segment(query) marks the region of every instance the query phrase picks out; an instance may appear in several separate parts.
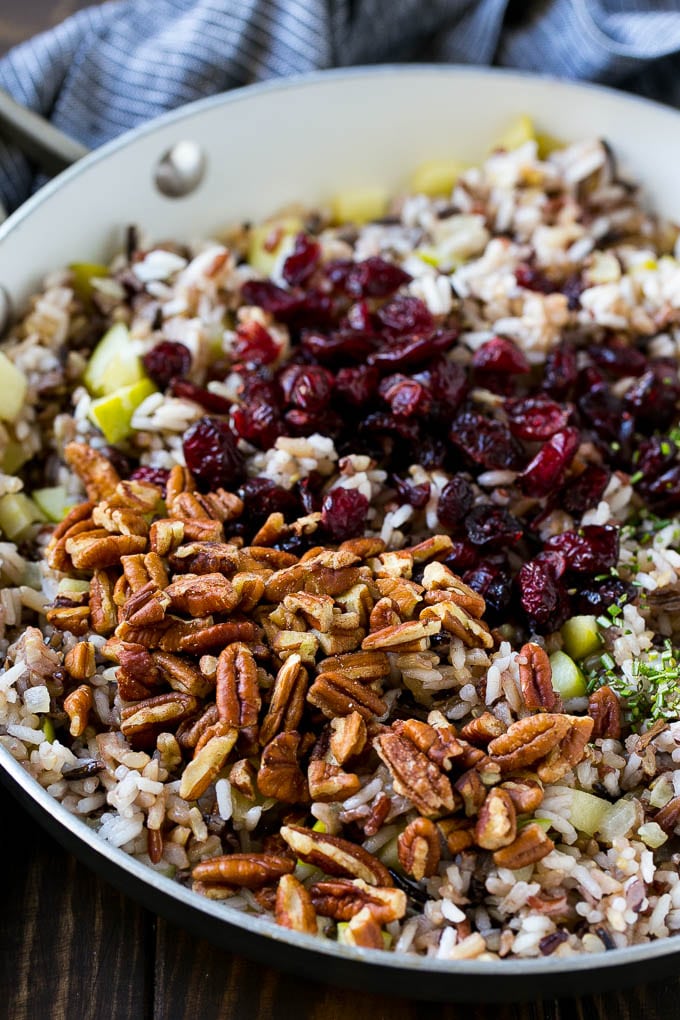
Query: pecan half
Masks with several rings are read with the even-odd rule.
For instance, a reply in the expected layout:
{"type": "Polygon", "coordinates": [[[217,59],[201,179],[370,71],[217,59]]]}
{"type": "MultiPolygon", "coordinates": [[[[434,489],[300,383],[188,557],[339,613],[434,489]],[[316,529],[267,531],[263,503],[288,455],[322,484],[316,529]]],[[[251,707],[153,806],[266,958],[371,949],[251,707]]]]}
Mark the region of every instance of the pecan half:
{"type": "Polygon", "coordinates": [[[291,874],[286,874],[280,878],[277,890],[274,913],[277,923],[292,930],[313,934],[317,934],[317,927],[316,912],[310,894],[300,881],[291,874]]]}
{"type": "Polygon", "coordinates": [[[369,907],[365,907],[351,918],[344,933],[344,943],[371,949],[384,949],[384,945],[381,930],[369,907]]]}
{"type": "Polygon", "coordinates": [[[95,653],[94,645],[88,641],[81,641],[74,645],[67,653],[64,658],[64,665],[66,669],[74,679],[83,681],[89,679],[94,675],[96,670],[95,653]]]}
{"type": "Polygon", "coordinates": [[[508,793],[518,814],[532,814],[542,803],[544,794],[542,785],[538,781],[531,778],[505,780],[500,787],[508,793]]]}
{"type": "Polygon", "coordinates": [[[448,632],[459,638],[466,646],[471,647],[493,648],[494,640],[487,624],[473,616],[450,599],[437,601],[421,610],[420,615],[420,620],[433,624],[437,621],[448,632]]]}
{"type": "Polygon", "coordinates": [[[113,593],[114,583],[111,573],[103,570],[95,570],[94,575],[90,583],[89,600],[91,625],[97,634],[106,636],[113,632],[118,622],[118,618],[116,606],[113,600],[113,593]]]}
{"type": "Polygon", "coordinates": [[[260,767],[257,776],[257,785],[261,794],[266,797],[271,797],[284,803],[301,803],[310,799],[305,777],[301,770],[298,757],[301,737],[295,730],[277,734],[262,751],[260,767]]]}
{"type": "Polygon", "coordinates": [[[604,685],[590,695],[588,706],[588,713],[594,723],[592,734],[592,739],[604,738],[619,739],[621,735],[621,708],[619,699],[611,687],[604,685]]]}
{"type": "Polygon", "coordinates": [[[399,836],[397,841],[399,861],[406,872],[418,881],[426,877],[430,877],[436,873],[440,858],[440,838],[438,829],[430,819],[420,817],[413,820],[399,836]]]}
{"type": "Polygon", "coordinates": [[[249,739],[255,739],[261,700],[258,681],[257,666],[253,655],[248,646],[241,642],[236,642],[223,649],[218,659],[216,673],[216,702],[220,718],[231,725],[245,730],[249,739]]]}
{"type": "Polygon", "coordinates": [[[110,461],[103,454],[84,443],[70,442],[64,448],[64,459],[82,481],[86,489],[89,500],[96,503],[113,495],[120,481],[120,477],[110,461]]]}
{"type": "Polygon", "coordinates": [[[331,723],[330,749],[338,764],[343,765],[351,758],[362,753],[367,741],[367,726],[360,712],[354,711],[347,715],[333,719],[331,723]]]}
{"type": "Polygon", "coordinates": [[[498,788],[494,788],[488,794],[480,810],[475,829],[475,843],[484,849],[491,850],[497,850],[512,843],[515,839],[517,829],[515,808],[510,794],[505,790],[498,788]]]}
{"type": "Polygon", "coordinates": [[[309,762],[307,774],[310,795],[313,801],[328,802],[343,801],[357,792],[361,787],[361,782],[356,774],[346,772],[338,765],[317,757],[309,762]]]}
{"type": "Polygon", "coordinates": [[[487,711],[465,724],[460,731],[460,736],[476,746],[487,747],[490,741],[504,733],[507,728],[504,722],[498,718],[492,713],[487,711]]]}
{"type": "Polygon", "coordinates": [[[211,858],[197,863],[192,870],[192,878],[196,881],[210,883],[219,883],[251,889],[257,889],[276,882],[280,877],[291,873],[295,867],[295,862],[288,857],[264,853],[235,853],[211,858]]]}
{"type": "Polygon", "coordinates": [[[488,753],[500,766],[502,773],[524,768],[545,757],[564,739],[570,729],[573,717],[559,714],[543,713],[522,718],[511,724],[506,732],[490,742],[488,746],[488,753]]]}
{"type": "Polygon", "coordinates": [[[447,599],[455,603],[458,607],[477,619],[482,617],[486,608],[485,600],[482,596],[467,585],[445,565],[441,562],[435,561],[426,565],[423,574],[423,585],[426,590],[425,603],[438,601],[431,596],[435,592],[445,592],[447,599]]]}
{"type": "Polygon", "coordinates": [[[70,722],[69,731],[72,737],[80,737],[87,727],[89,715],[93,702],[92,689],[87,685],[81,685],[64,698],[63,706],[70,722]]]}
{"type": "Polygon", "coordinates": [[[299,655],[293,654],[288,657],[277,673],[268,709],[260,728],[260,741],[262,745],[269,743],[278,732],[296,730],[302,717],[308,682],[308,673],[302,663],[299,655]]]}
{"type": "Polygon", "coordinates": [[[84,636],[89,631],[89,605],[67,605],[49,608],[46,613],[46,621],[58,630],[70,632],[76,636],[84,636]]]}
{"type": "Polygon", "coordinates": [[[457,738],[455,729],[441,713],[433,712],[428,717],[428,724],[416,719],[396,720],[393,725],[393,730],[410,741],[432,761],[439,767],[447,771],[451,769],[452,761],[461,757],[464,752],[464,746],[457,738]]]}
{"type": "Polygon", "coordinates": [[[654,817],[654,821],[668,834],[673,833],[680,821],[680,796],[676,796],[669,801],[665,806],[658,811],[654,817]]]}
{"type": "Polygon", "coordinates": [[[408,798],[424,816],[438,816],[454,809],[454,796],[450,781],[430,759],[409,739],[391,729],[374,738],[374,748],[380,757],[390,770],[396,792],[408,798]]]}
{"type": "Polygon", "coordinates": [[[378,651],[355,651],[329,657],[320,661],[317,665],[318,673],[333,672],[339,672],[350,678],[362,680],[367,683],[388,677],[391,673],[389,658],[385,653],[378,651]]]}
{"type": "Polygon", "coordinates": [[[584,717],[567,717],[570,721],[570,727],[566,734],[547,756],[544,761],[539,762],[536,767],[536,774],[543,783],[550,783],[555,782],[561,778],[583,759],[586,746],[591,736],[594,723],[588,715],[584,717]]]}
{"type": "Polygon", "coordinates": [[[307,693],[307,701],[319,708],[327,718],[346,715],[356,711],[366,720],[381,716],[387,711],[387,705],[372,688],[338,672],[326,672],[318,676],[307,693]]]}
{"type": "Polygon", "coordinates": [[[186,800],[197,800],[215,780],[224,767],[237,739],[238,730],[234,727],[219,735],[213,736],[196,751],[195,755],[185,768],[180,783],[179,796],[186,800]]]}
{"type": "Polygon", "coordinates": [[[383,925],[402,918],[407,910],[407,896],[400,888],[383,888],[368,884],[359,878],[353,880],[338,878],[333,880],[325,880],[314,883],[310,889],[312,901],[318,914],[342,922],[348,921],[364,908],[368,907],[377,923],[383,925]]]}
{"type": "Polygon", "coordinates": [[[154,688],[158,686],[160,679],[159,671],[149,651],[142,645],[124,642],[114,638],[109,641],[105,647],[106,657],[114,657],[120,665],[116,673],[120,697],[125,701],[140,701],[150,697],[154,688]]]}
{"type": "Polygon", "coordinates": [[[394,886],[388,871],[380,861],[362,847],[339,837],[314,831],[295,825],[286,825],[281,828],[281,835],[297,856],[304,861],[318,867],[327,874],[343,877],[360,878],[371,886],[394,886]]]}
{"type": "Polygon", "coordinates": [[[184,574],[174,580],[165,590],[165,594],[171,604],[172,610],[192,616],[201,616],[217,613],[230,614],[239,603],[239,596],[230,582],[220,574],[212,573],[203,575],[184,574]]]}
{"type": "Polygon", "coordinates": [[[127,739],[146,740],[154,740],[161,730],[174,727],[195,713],[199,706],[198,700],[192,696],[174,692],[143,700],[122,711],[121,731],[127,739]]]}
{"type": "Polygon", "coordinates": [[[183,521],[168,519],[160,519],[152,523],[149,530],[149,543],[152,551],[163,557],[167,556],[180,546],[184,540],[185,535],[183,521]]]}
{"type": "Polygon", "coordinates": [[[403,646],[426,639],[440,632],[441,620],[418,620],[405,622],[395,626],[389,626],[366,636],[362,642],[362,649],[366,650],[381,649],[398,650],[403,646]]]}
{"type": "Polygon", "coordinates": [[[470,768],[457,779],[454,785],[455,790],[462,800],[466,816],[473,817],[479,812],[487,796],[487,791],[476,768],[470,768]]]}
{"type": "Polygon", "coordinates": [[[92,570],[115,566],[119,563],[122,556],[144,550],[147,543],[146,537],[137,535],[119,535],[111,534],[103,529],[92,529],[66,539],[65,546],[66,553],[70,556],[75,568],[81,570],[92,570]]]}
{"type": "Polygon", "coordinates": [[[165,680],[172,689],[193,695],[199,698],[205,698],[214,687],[214,683],[211,679],[207,678],[189,661],[174,654],[155,650],[152,654],[153,662],[160,672],[165,680]]]}
{"type": "Polygon", "coordinates": [[[472,824],[468,819],[456,818],[448,818],[437,821],[437,827],[442,834],[446,842],[449,851],[453,857],[472,846],[474,841],[473,834],[474,829],[472,824]]]}
{"type": "Polygon", "coordinates": [[[382,597],[376,602],[371,611],[369,619],[369,630],[372,632],[380,631],[386,628],[395,627],[399,625],[402,621],[397,605],[390,597],[382,597]]]}
{"type": "Polygon", "coordinates": [[[510,844],[495,851],[493,855],[493,859],[497,866],[514,870],[518,870],[531,864],[536,863],[551,852],[554,848],[554,843],[547,835],[541,826],[536,823],[532,823],[523,828],[515,840],[510,844]]]}
{"type": "Polygon", "coordinates": [[[523,697],[526,707],[532,711],[543,710],[549,712],[553,712],[558,704],[558,697],[552,686],[552,669],[548,655],[542,647],[534,643],[530,642],[522,646],[518,658],[520,683],[523,697]]]}
{"type": "Polygon", "coordinates": [[[161,591],[152,579],[142,587],[132,592],[122,608],[121,618],[136,627],[146,627],[153,626],[163,621],[167,610],[170,604],[170,599],[165,591],[161,591]]]}

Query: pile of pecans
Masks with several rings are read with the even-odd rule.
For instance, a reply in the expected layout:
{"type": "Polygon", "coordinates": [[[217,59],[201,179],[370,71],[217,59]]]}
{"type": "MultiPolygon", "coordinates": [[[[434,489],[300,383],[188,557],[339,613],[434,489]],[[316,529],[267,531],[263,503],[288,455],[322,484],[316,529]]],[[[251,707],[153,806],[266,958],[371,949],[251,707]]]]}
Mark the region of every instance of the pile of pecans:
{"type": "MultiPolygon", "coordinates": [[[[318,916],[348,923],[346,939],[358,945],[383,948],[381,925],[402,918],[411,906],[398,875],[360,844],[398,815],[405,822],[397,842],[402,872],[417,882],[436,874],[442,857],[489,853],[497,865],[515,869],[539,861],[554,845],[532,815],[543,799],[543,784],[557,781],[582,760],[595,725],[599,735],[611,735],[617,712],[600,690],[591,715],[568,716],[552,688],[549,657],[539,644],[525,644],[519,656],[524,709],[510,725],[482,707],[458,730],[441,711],[424,709],[401,684],[395,662],[433,650],[444,663],[452,635],[470,649],[494,650],[500,638],[484,621],[485,601],[440,561],[451,551],[451,537],[437,534],[409,548],[389,552],[379,538],[352,539],[333,548],[313,547],[300,556],[275,548],[277,520],[267,522],[252,546],[228,533],[244,509],[240,498],[224,490],[200,494],[186,468],[173,468],[164,493],[154,484],[121,478],[102,452],[71,442],[64,454],[85,485],[89,500],[73,509],[54,531],[45,553],[50,568],[67,576],[90,580],[89,592],[60,595],[47,614],[49,625],[80,638],[66,654],[63,708],[72,739],[94,724],[90,681],[95,672],[95,649],[87,635],[104,636],[103,656],[117,664],[118,727],[132,749],[160,753],[186,802],[198,802],[222,775],[247,799],[270,798],[278,803],[280,824],[261,836],[261,852],[230,852],[234,843],[222,840],[222,853],[196,862],[190,876],[194,889],[211,898],[225,898],[246,887],[284,926],[315,934],[318,916]],[[341,835],[311,824],[310,804],[345,802],[381,767],[391,778],[360,825],[349,820],[341,835]],[[306,885],[293,874],[300,860],[319,870],[323,877],[306,885]]],[[[163,830],[149,828],[148,853],[154,863],[163,857],[163,830]]]]}

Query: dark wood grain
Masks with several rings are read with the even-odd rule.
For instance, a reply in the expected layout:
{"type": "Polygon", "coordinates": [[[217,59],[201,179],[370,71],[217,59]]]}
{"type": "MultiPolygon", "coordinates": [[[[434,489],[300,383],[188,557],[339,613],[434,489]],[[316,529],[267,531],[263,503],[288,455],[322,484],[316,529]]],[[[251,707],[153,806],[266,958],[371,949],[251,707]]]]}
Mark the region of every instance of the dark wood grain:
{"type": "MultiPolygon", "coordinates": [[[[439,1005],[343,990],[324,983],[307,982],[229,954],[153,916],[122,895],[67,854],[0,787],[4,889],[0,923],[0,1020],[279,1020],[411,1020],[430,1016],[442,1020],[675,1020],[680,1014],[680,979],[598,996],[514,1005],[439,1005]]],[[[86,0],[33,0],[23,4],[7,0],[0,12],[0,53],[31,35],[58,22],[86,4],[86,0]]]]}

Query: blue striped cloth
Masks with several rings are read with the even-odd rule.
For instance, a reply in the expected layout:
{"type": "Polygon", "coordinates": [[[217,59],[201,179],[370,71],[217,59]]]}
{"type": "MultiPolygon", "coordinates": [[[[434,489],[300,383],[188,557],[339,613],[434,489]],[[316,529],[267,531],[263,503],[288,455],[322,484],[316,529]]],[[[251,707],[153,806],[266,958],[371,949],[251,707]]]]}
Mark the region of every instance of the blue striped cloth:
{"type": "MultiPolygon", "coordinates": [[[[680,0],[270,0],[116,0],[79,12],[53,29],[13,49],[0,62],[0,85],[27,107],[50,117],[54,124],[91,148],[156,115],[197,98],[261,80],[330,67],[389,62],[424,61],[507,66],[606,83],[680,106],[680,0]]],[[[9,211],[19,205],[37,184],[29,165],[19,152],[0,142],[0,199],[9,211]]]]}

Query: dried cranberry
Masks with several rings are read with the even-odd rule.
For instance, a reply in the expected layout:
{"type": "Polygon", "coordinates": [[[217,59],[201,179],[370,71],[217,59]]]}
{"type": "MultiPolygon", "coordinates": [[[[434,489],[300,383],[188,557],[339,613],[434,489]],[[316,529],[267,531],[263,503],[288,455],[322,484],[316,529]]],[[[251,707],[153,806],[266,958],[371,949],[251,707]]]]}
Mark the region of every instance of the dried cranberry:
{"type": "Polygon", "coordinates": [[[276,485],[272,480],[262,477],[254,477],[246,480],[239,488],[238,493],[244,503],[245,517],[258,525],[264,521],[272,513],[281,513],[286,517],[296,517],[300,509],[300,504],[295,492],[276,485]]]}
{"type": "Polygon", "coordinates": [[[458,416],[451,425],[450,440],[473,461],[488,469],[504,469],[517,470],[521,463],[522,450],[506,426],[502,423],[474,412],[467,412],[458,416]]]}
{"type": "Polygon", "coordinates": [[[568,593],[563,583],[553,570],[549,561],[538,557],[522,565],[517,580],[522,607],[532,628],[541,633],[553,631],[559,628],[568,617],[570,611],[568,593]]]}
{"type": "Polygon", "coordinates": [[[360,426],[363,431],[392,434],[410,442],[416,442],[419,438],[419,431],[418,424],[410,419],[381,412],[374,412],[366,416],[360,426]]]}
{"type": "Polygon", "coordinates": [[[542,271],[531,265],[526,263],[519,264],[515,271],[515,278],[518,285],[525,289],[545,294],[552,293],[556,290],[556,286],[546,276],[542,271]]]}
{"type": "Polygon", "coordinates": [[[301,338],[301,346],[304,351],[322,363],[336,364],[342,361],[365,361],[366,357],[377,348],[378,341],[374,335],[346,329],[334,331],[329,335],[314,331],[304,331],[301,338]]]}
{"type": "Polygon", "coordinates": [[[485,371],[513,374],[524,374],[530,372],[530,366],[524,354],[513,341],[504,337],[496,336],[482,344],[475,353],[472,360],[473,367],[479,371],[485,371]]]}
{"type": "Polygon", "coordinates": [[[369,355],[367,363],[390,368],[402,368],[421,364],[424,361],[442,352],[449,350],[457,340],[458,334],[457,330],[437,330],[424,336],[414,335],[391,341],[369,355]]]}
{"type": "Polygon", "coordinates": [[[579,445],[580,434],[576,428],[565,428],[555,434],[545,442],[533,459],[518,478],[518,484],[525,494],[534,498],[545,497],[563,482],[567,469],[579,445]]]}
{"type": "Polygon", "coordinates": [[[602,496],[611,476],[611,471],[606,467],[591,463],[575,478],[570,478],[560,494],[557,505],[567,512],[573,515],[579,515],[596,506],[602,496]]]}
{"type": "Polygon", "coordinates": [[[396,374],[385,378],[380,385],[379,392],[385,401],[389,404],[393,414],[400,416],[408,417],[426,414],[429,408],[429,395],[425,387],[416,380],[400,374],[396,374]]]}
{"type": "Polygon", "coordinates": [[[581,272],[574,272],[566,278],[560,287],[560,291],[567,299],[567,306],[570,311],[574,311],[579,308],[581,295],[585,287],[583,278],[581,272]]]}
{"type": "Polygon", "coordinates": [[[335,380],[335,393],[354,406],[362,406],[369,402],[378,390],[379,376],[378,370],[370,366],[345,367],[338,371],[335,380]]]}
{"type": "Polygon", "coordinates": [[[322,523],[334,542],[340,542],[360,536],[364,529],[369,507],[369,500],[356,489],[350,489],[339,485],[327,492],[322,505],[322,523]]]}
{"type": "Polygon", "coordinates": [[[233,404],[226,398],[203,387],[199,387],[187,380],[173,379],[171,386],[171,394],[175,397],[187,399],[199,404],[203,409],[214,414],[229,415],[233,404]]]}
{"type": "Polygon", "coordinates": [[[607,345],[593,345],[588,348],[588,354],[599,368],[603,369],[615,378],[622,378],[628,376],[638,376],[645,371],[647,364],[647,358],[638,350],[619,338],[612,338],[607,345]]]}
{"type": "Polygon", "coordinates": [[[322,502],[321,491],[325,480],[318,472],[312,471],[309,475],[299,481],[296,486],[304,511],[309,514],[321,511],[322,502]]]}
{"type": "Polygon", "coordinates": [[[287,428],[287,433],[294,436],[307,436],[317,432],[327,436],[334,437],[338,435],[343,427],[343,421],[332,409],[328,408],[324,411],[305,411],[299,408],[293,408],[285,412],[284,418],[287,428]]]}
{"type": "Polygon", "coordinates": [[[656,513],[673,513],[680,510],[680,465],[676,465],[658,477],[647,483],[642,491],[645,499],[656,513]]]}
{"type": "Polygon", "coordinates": [[[334,380],[332,374],[327,370],[319,366],[299,365],[292,364],[283,369],[278,378],[286,402],[302,410],[309,412],[322,411],[327,405],[331,396],[334,380]]]}
{"type": "Polygon", "coordinates": [[[344,318],[340,324],[340,329],[345,328],[369,334],[373,334],[375,330],[374,317],[367,302],[363,300],[350,306],[344,318]]]}
{"type": "Polygon", "coordinates": [[[673,465],[679,452],[679,448],[675,441],[667,436],[655,436],[641,441],[638,447],[637,454],[634,458],[636,473],[642,476],[641,485],[661,474],[673,465]]]}
{"type": "Polygon", "coordinates": [[[161,389],[165,389],[173,379],[186,377],[191,367],[192,359],[190,351],[183,343],[166,340],[157,344],[144,355],[142,360],[146,372],[154,383],[161,389]]]}
{"type": "Polygon", "coordinates": [[[519,541],[524,533],[521,523],[503,507],[499,507],[492,504],[483,504],[475,507],[469,512],[465,519],[465,527],[468,538],[473,545],[483,545],[487,548],[499,548],[513,545],[519,541]]]}
{"type": "Polygon", "coordinates": [[[587,525],[577,531],[569,530],[548,539],[545,544],[545,549],[559,552],[564,556],[571,571],[580,574],[594,574],[606,572],[617,564],[619,549],[619,528],[611,525],[587,525]]]}
{"type": "Polygon", "coordinates": [[[280,346],[270,333],[258,321],[252,320],[246,323],[241,323],[237,328],[233,352],[235,361],[251,364],[264,365],[269,364],[276,360],[280,351],[280,346]]]}
{"type": "Polygon", "coordinates": [[[244,459],[236,444],[236,440],[228,424],[221,420],[209,417],[203,417],[191,425],[183,435],[183,451],[187,467],[201,487],[213,490],[221,487],[232,488],[244,477],[244,459]]]}
{"type": "Polygon", "coordinates": [[[125,479],[131,476],[133,469],[131,460],[120,450],[114,446],[108,445],[102,448],[101,452],[113,466],[121,478],[125,479]]]}
{"type": "Polygon", "coordinates": [[[248,280],[242,286],[242,300],[246,304],[262,307],[280,321],[299,327],[304,326],[317,326],[331,321],[333,312],[333,303],[331,297],[311,289],[305,292],[285,290],[269,280],[248,280]]]}
{"type": "Polygon", "coordinates": [[[157,486],[164,491],[170,473],[168,469],[146,465],[139,465],[130,475],[130,480],[142,482],[157,486]]]}
{"type": "Polygon", "coordinates": [[[651,367],[626,393],[624,399],[625,405],[635,417],[639,429],[650,431],[663,430],[669,427],[677,418],[680,395],[677,366],[672,368],[663,363],[654,363],[651,367]]]}
{"type": "Polygon", "coordinates": [[[377,317],[385,334],[393,338],[408,336],[414,336],[421,337],[428,336],[434,331],[434,319],[426,305],[419,298],[408,295],[398,295],[381,307],[377,313],[377,317]]]}
{"type": "Polygon", "coordinates": [[[458,474],[449,481],[441,492],[437,505],[437,517],[441,525],[453,531],[470,510],[474,501],[474,493],[471,485],[462,475],[458,474]]]}
{"type": "Polygon", "coordinates": [[[521,439],[529,441],[548,439],[558,431],[566,426],[569,416],[569,411],[546,396],[537,396],[511,399],[505,401],[504,408],[508,418],[508,426],[513,435],[521,439]]]}
{"type": "Polygon", "coordinates": [[[463,574],[467,571],[471,570],[477,563],[480,550],[474,546],[466,539],[454,539],[452,548],[446,557],[444,562],[450,569],[459,574],[463,574]]]}
{"type": "Polygon", "coordinates": [[[423,509],[427,504],[430,498],[431,492],[431,486],[429,482],[414,484],[402,479],[395,475],[391,478],[402,505],[407,504],[412,506],[416,509],[423,509]]]}
{"type": "Polygon", "coordinates": [[[462,402],[467,392],[467,378],[466,373],[462,366],[444,356],[439,356],[429,363],[425,369],[414,377],[426,387],[429,392],[431,400],[430,412],[433,417],[442,421],[450,421],[462,402]]]}
{"type": "Polygon", "coordinates": [[[488,561],[484,561],[477,567],[464,573],[463,578],[464,582],[485,598],[486,614],[494,620],[500,618],[510,605],[512,594],[512,578],[509,572],[488,561]]]}
{"type": "Polygon", "coordinates": [[[561,343],[547,355],[544,368],[543,389],[555,398],[565,398],[576,382],[578,373],[576,352],[573,347],[565,343],[561,343]]]}
{"type": "Polygon", "coordinates": [[[590,584],[585,588],[580,588],[576,593],[574,610],[578,613],[598,615],[606,611],[611,605],[616,604],[620,606],[635,599],[637,595],[637,590],[634,585],[615,577],[607,577],[599,583],[590,584]]]}
{"type": "Polygon", "coordinates": [[[417,456],[419,464],[426,470],[430,471],[443,467],[447,459],[448,449],[447,445],[443,440],[431,435],[424,435],[418,438],[417,456]]]}
{"type": "Polygon", "coordinates": [[[300,233],[295,238],[293,250],[284,261],[282,272],[283,279],[291,286],[301,285],[313,273],[321,258],[321,248],[318,242],[305,233],[300,233]]]}
{"type": "Polygon", "coordinates": [[[348,294],[354,297],[386,297],[411,280],[411,276],[398,266],[378,256],[373,256],[358,262],[347,261],[335,263],[328,273],[331,280],[348,294]]]}
{"type": "Polygon", "coordinates": [[[580,410],[600,438],[609,445],[610,457],[617,462],[628,459],[632,455],[631,444],[634,426],[634,421],[630,413],[625,410],[623,401],[612,393],[604,383],[595,386],[579,398],[578,405],[580,410]]]}

